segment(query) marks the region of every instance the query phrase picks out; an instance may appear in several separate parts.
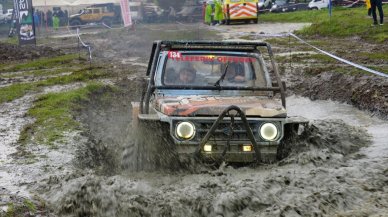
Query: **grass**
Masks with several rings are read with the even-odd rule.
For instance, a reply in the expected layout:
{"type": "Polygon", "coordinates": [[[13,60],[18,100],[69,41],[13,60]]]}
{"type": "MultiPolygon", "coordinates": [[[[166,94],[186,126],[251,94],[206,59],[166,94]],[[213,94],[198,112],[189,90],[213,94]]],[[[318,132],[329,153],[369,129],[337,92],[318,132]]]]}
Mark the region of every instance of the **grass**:
{"type": "MultiPolygon", "coordinates": [[[[13,73],[5,75],[6,74],[0,74],[0,78],[11,78],[27,76],[45,76],[56,75],[62,73],[74,71],[74,68],[66,67],[57,67],[59,68],[42,69],[34,70],[24,71],[21,73],[16,73],[18,74],[13,73]]],[[[0,67],[1,69],[1,64],[0,67]]]]}
{"type": "Polygon", "coordinates": [[[62,138],[64,132],[78,129],[80,127],[78,122],[73,117],[73,111],[79,107],[77,103],[88,98],[89,94],[98,90],[104,87],[101,83],[91,83],[85,87],[70,91],[58,93],[50,93],[40,96],[34,103],[33,107],[26,113],[37,120],[34,123],[29,125],[24,128],[19,139],[20,142],[25,142],[33,137],[36,142],[53,146],[54,142],[62,138]],[[33,131],[33,136],[31,135],[33,131]]]}
{"type": "Polygon", "coordinates": [[[73,60],[78,59],[78,54],[66,54],[68,55],[64,55],[51,58],[43,58],[39,59],[26,63],[14,65],[3,65],[0,69],[0,71],[6,71],[10,72],[15,71],[30,70],[45,69],[55,67],[59,65],[68,64],[72,62],[73,60]]]}
{"type": "Polygon", "coordinates": [[[37,210],[36,207],[33,202],[27,199],[24,199],[23,204],[10,202],[7,205],[7,210],[4,216],[8,217],[21,216],[30,216],[31,213],[34,216],[37,210]]]}
{"type": "Polygon", "coordinates": [[[378,59],[385,60],[386,63],[388,63],[388,51],[384,53],[374,52],[361,52],[357,54],[357,55],[365,57],[371,59],[378,59]]]}
{"type": "Polygon", "coordinates": [[[30,92],[37,89],[37,88],[36,84],[30,83],[27,83],[23,84],[16,84],[12,85],[2,88],[0,88],[0,103],[12,101],[13,100],[19,98],[23,96],[28,92],[30,92]]]}
{"type": "Polygon", "coordinates": [[[0,104],[6,102],[12,101],[25,95],[26,93],[34,91],[39,91],[43,87],[51,86],[56,85],[62,85],[71,83],[76,82],[87,82],[91,80],[100,78],[105,77],[109,75],[105,69],[96,67],[91,69],[85,68],[78,70],[69,75],[58,77],[49,78],[49,79],[37,82],[25,83],[14,84],[6,87],[0,88],[0,104]]]}
{"type": "MultiPolygon", "coordinates": [[[[366,18],[366,11],[365,7],[353,8],[347,8],[337,7],[333,9],[332,17],[330,18],[327,10],[316,10],[300,11],[289,13],[272,13],[264,14],[259,17],[260,20],[266,22],[310,22],[312,25],[296,32],[299,34],[309,36],[315,36],[313,35],[332,37],[343,37],[358,36],[366,40],[381,43],[388,41],[388,25],[371,27],[372,22],[371,18],[366,18]]],[[[388,5],[384,5],[383,10],[388,12],[388,5]]]]}

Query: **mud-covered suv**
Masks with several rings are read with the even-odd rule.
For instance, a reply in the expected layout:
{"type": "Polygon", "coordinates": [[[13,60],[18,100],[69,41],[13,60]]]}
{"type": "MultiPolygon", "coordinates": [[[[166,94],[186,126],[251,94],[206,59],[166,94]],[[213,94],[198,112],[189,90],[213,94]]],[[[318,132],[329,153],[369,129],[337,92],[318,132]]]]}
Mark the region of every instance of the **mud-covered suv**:
{"type": "Polygon", "coordinates": [[[94,23],[103,23],[106,25],[111,26],[117,15],[116,15],[113,4],[103,4],[99,5],[94,5],[91,7],[86,8],[82,10],[77,14],[71,15],[69,21],[69,25],[74,27],[87,24],[94,23]]]}
{"type": "Polygon", "coordinates": [[[143,141],[138,148],[140,155],[149,150],[153,150],[158,154],[174,153],[180,157],[189,155],[205,161],[248,162],[272,162],[283,157],[287,148],[287,139],[296,135],[300,125],[305,123],[305,119],[287,116],[285,96],[285,84],[281,81],[271,48],[269,44],[260,42],[224,42],[202,41],[158,41],[153,44],[152,51],[146,76],[147,85],[140,102],[132,102],[133,108],[134,126],[143,130],[143,141]]]}

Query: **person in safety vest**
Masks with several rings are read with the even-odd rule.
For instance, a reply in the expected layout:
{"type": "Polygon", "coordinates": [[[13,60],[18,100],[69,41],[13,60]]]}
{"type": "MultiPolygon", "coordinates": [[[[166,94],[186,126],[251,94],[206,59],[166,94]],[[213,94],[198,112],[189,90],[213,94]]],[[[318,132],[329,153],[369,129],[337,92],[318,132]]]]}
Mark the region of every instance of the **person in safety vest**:
{"type": "Polygon", "coordinates": [[[371,16],[371,12],[372,14],[371,9],[371,4],[370,0],[367,0],[365,1],[368,13],[367,13],[370,18],[371,16]]]}
{"type": "Polygon", "coordinates": [[[209,25],[213,24],[212,23],[212,14],[213,10],[211,5],[212,3],[212,1],[207,1],[207,3],[205,11],[205,23],[209,25]]]}
{"type": "Polygon", "coordinates": [[[222,23],[224,19],[223,11],[222,9],[222,5],[220,1],[221,0],[216,0],[215,3],[215,10],[214,17],[215,17],[214,19],[216,23],[216,25],[222,24],[222,23]]]}

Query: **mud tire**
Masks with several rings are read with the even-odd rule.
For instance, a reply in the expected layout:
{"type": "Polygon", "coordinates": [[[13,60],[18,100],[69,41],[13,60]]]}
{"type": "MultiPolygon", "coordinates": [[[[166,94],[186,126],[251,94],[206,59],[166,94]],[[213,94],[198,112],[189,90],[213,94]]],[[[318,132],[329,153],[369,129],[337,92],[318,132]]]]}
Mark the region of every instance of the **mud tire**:
{"type": "Polygon", "coordinates": [[[110,27],[112,26],[112,19],[107,17],[104,17],[101,21],[101,22],[110,27]]]}
{"type": "Polygon", "coordinates": [[[288,124],[284,126],[284,136],[281,142],[278,147],[276,156],[277,160],[281,160],[285,158],[291,153],[293,145],[297,141],[298,137],[298,132],[299,124],[288,124]]]}
{"type": "Polygon", "coordinates": [[[130,171],[143,171],[168,170],[174,170],[179,168],[178,159],[173,142],[169,138],[169,134],[162,129],[170,129],[165,126],[160,126],[161,123],[147,123],[139,122],[139,123],[136,129],[132,129],[127,144],[124,148],[122,162],[122,169],[130,171]]]}
{"type": "Polygon", "coordinates": [[[70,26],[73,28],[77,28],[82,25],[81,21],[77,19],[72,20],[70,22],[70,26]]]}

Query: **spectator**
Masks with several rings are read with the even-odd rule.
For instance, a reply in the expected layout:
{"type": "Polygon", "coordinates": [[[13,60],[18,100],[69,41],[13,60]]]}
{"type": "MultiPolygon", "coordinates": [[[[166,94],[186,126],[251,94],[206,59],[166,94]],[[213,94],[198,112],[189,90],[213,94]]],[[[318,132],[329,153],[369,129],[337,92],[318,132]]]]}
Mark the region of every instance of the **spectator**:
{"type": "Polygon", "coordinates": [[[59,19],[59,26],[64,26],[65,24],[65,13],[59,8],[57,15],[59,19]]]}
{"type": "Polygon", "coordinates": [[[58,17],[58,13],[56,10],[53,15],[53,19],[52,17],[53,22],[53,26],[54,30],[58,30],[60,22],[59,15],[58,17]]]}
{"type": "Polygon", "coordinates": [[[383,25],[383,17],[384,17],[383,13],[382,4],[382,0],[371,0],[371,4],[372,14],[374,22],[372,25],[374,26],[378,24],[377,19],[376,8],[378,9],[380,18],[380,25],[383,25]]]}
{"type": "Polygon", "coordinates": [[[54,26],[53,25],[53,14],[51,10],[48,10],[47,13],[47,17],[46,15],[47,21],[47,25],[50,27],[54,26]]]}
{"type": "Polygon", "coordinates": [[[215,7],[214,18],[216,25],[218,25],[222,24],[222,23],[224,19],[224,18],[221,2],[218,0],[216,0],[215,3],[215,7]]]}
{"type": "Polygon", "coordinates": [[[64,11],[65,20],[65,24],[67,27],[69,19],[69,15],[67,10],[64,11]]]}
{"type": "Polygon", "coordinates": [[[168,19],[170,22],[174,22],[176,18],[176,11],[175,10],[171,5],[169,9],[168,19]]]}
{"type": "Polygon", "coordinates": [[[367,11],[368,16],[371,17],[371,0],[366,0],[365,3],[366,3],[367,11]]]}
{"type": "Polygon", "coordinates": [[[40,23],[39,12],[40,11],[36,10],[33,15],[33,20],[35,27],[36,28],[40,29],[40,25],[39,27],[40,23]]]}
{"type": "Polygon", "coordinates": [[[205,9],[205,23],[209,25],[213,24],[212,23],[212,16],[213,10],[211,5],[212,1],[207,1],[207,5],[205,9]]]}

